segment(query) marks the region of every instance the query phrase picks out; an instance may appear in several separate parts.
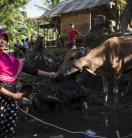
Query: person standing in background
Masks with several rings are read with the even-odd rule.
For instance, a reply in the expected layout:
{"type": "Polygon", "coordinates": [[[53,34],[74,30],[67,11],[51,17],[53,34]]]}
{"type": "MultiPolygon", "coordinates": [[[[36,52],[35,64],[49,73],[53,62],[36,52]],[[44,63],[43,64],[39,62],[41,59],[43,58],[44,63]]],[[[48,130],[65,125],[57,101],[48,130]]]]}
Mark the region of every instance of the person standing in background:
{"type": "Polygon", "coordinates": [[[32,35],[31,35],[29,39],[29,47],[32,48],[35,42],[35,41],[32,35]]]}
{"type": "Polygon", "coordinates": [[[76,48],[76,40],[80,33],[78,30],[79,29],[76,29],[74,24],[70,24],[70,29],[68,31],[68,46],[69,50],[71,48],[76,48]]]}

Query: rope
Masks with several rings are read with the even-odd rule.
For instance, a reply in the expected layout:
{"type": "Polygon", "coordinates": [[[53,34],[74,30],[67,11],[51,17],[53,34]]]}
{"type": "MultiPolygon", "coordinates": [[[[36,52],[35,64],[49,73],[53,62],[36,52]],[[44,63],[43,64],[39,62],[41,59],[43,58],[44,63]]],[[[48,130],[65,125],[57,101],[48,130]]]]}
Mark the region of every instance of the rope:
{"type": "Polygon", "coordinates": [[[33,115],[26,112],[18,106],[17,107],[18,109],[24,113],[32,118],[33,118],[38,121],[49,126],[51,126],[55,128],[59,129],[72,134],[82,134],[90,137],[99,138],[106,138],[108,137],[104,137],[95,135],[95,133],[94,132],[86,131],[88,132],[78,131],[71,131],[69,130],[58,126],[47,122],[45,122],[42,120],[34,116],[33,115]]]}
{"type": "Polygon", "coordinates": [[[122,137],[119,138],[130,138],[131,135],[132,137],[132,133],[130,133],[129,135],[122,137]]]}

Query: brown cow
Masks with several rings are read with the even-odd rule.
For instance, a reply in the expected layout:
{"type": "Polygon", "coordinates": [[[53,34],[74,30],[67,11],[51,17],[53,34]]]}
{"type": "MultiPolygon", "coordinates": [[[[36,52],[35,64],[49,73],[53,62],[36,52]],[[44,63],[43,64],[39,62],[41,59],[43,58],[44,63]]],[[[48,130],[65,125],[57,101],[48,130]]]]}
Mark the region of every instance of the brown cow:
{"type": "Polygon", "coordinates": [[[59,67],[58,73],[64,76],[75,72],[79,70],[83,70],[84,68],[91,73],[95,75],[101,75],[103,79],[103,88],[105,95],[105,104],[106,104],[108,96],[109,81],[107,80],[112,79],[113,79],[114,83],[113,92],[115,96],[114,97],[114,105],[118,104],[117,103],[117,96],[116,96],[118,92],[118,83],[123,72],[124,73],[131,72],[132,70],[132,39],[129,40],[124,38],[118,37],[112,37],[97,47],[93,49],[83,48],[72,49],[68,51],[66,55],[63,63],[60,68],[59,67]]]}

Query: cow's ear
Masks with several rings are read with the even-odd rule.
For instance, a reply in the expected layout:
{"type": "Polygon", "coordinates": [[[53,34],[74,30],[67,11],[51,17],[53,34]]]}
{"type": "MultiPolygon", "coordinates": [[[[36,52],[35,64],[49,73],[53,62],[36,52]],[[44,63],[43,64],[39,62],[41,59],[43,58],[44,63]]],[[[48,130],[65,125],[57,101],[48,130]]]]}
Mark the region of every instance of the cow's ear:
{"type": "Polygon", "coordinates": [[[88,47],[86,48],[85,49],[85,55],[86,55],[90,52],[92,48],[88,47]]]}
{"type": "Polygon", "coordinates": [[[73,51],[73,53],[71,53],[71,58],[76,58],[77,54],[76,51],[73,51]]]}
{"type": "Polygon", "coordinates": [[[79,53],[80,57],[87,55],[86,54],[86,47],[85,49],[84,47],[80,49],[79,53]]]}

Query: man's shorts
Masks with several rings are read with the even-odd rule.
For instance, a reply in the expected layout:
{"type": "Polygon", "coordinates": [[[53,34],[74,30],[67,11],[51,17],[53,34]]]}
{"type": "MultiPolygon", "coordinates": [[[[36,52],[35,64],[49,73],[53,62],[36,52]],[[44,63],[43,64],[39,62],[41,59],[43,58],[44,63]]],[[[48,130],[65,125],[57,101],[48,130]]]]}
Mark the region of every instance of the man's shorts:
{"type": "Polygon", "coordinates": [[[68,46],[69,49],[76,48],[76,47],[75,43],[69,43],[68,46]]]}

